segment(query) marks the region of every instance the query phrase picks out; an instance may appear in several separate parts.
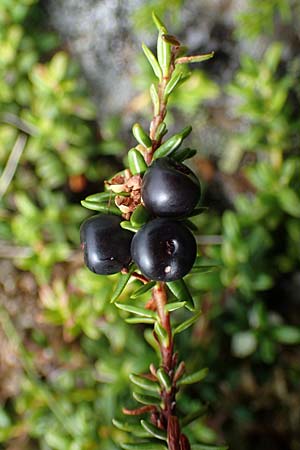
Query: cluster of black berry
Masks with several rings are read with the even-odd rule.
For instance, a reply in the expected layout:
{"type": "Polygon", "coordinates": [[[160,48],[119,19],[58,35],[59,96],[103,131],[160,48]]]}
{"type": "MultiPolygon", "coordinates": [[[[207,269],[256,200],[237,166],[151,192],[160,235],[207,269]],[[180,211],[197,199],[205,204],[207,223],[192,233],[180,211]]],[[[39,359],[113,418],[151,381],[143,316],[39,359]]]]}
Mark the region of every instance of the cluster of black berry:
{"type": "Polygon", "coordinates": [[[168,282],[182,278],[190,271],[195,261],[197,250],[195,238],[184,221],[191,214],[200,200],[201,190],[199,181],[195,174],[185,165],[168,156],[154,160],[143,176],[141,190],[142,202],[149,213],[150,220],[139,229],[135,234],[121,227],[122,218],[112,214],[100,214],[86,220],[81,227],[81,241],[83,246],[85,262],[88,268],[95,273],[108,275],[119,272],[128,267],[131,261],[135,263],[142,274],[151,280],[168,282]]]}

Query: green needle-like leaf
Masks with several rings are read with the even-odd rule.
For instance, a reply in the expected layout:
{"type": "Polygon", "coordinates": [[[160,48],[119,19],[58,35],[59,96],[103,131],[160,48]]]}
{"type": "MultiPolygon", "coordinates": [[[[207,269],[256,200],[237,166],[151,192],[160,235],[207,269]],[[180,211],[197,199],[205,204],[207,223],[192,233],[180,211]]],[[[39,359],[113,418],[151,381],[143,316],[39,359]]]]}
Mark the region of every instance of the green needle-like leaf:
{"type": "Polygon", "coordinates": [[[176,311],[177,310],[185,306],[186,304],[186,302],[173,302],[165,305],[165,311],[170,312],[176,311]]]}
{"type": "Polygon", "coordinates": [[[98,193],[90,195],[87,197],[86,197],[84,201],[91,202],[105,202],[109,201],[114,198],[116,194],[112,192],[100,192],[102,193],[98,193]]]}
{"type": "Polygon", "coordinates": [[[171,380],[170,379],[166,372],[165,372],[163,368],[159,368],[156,373],[158,379],[161,386],[165,391],[170,392],[172,388],[171,380]]]}
{"type": "Polygon", "coordinates": [[[143,174],[147,169],[148,167],[140,151],[134,148],[133,148],[129,150],[128,155],[128,162],[130,170],[133,175],[139,174],[143,174]]]}
{"type": "Polygon", "coordinates": [[[134,292],[131,296],[132,299],[135,299],[144,294],[150,290],[154,287],[156,283],[155,281],[152,281],[145,284],[138,289],[138,290],[134,292]]]}
{"type": "Polygon", "coordinates": [[[121,216],[122,214],[119,208],[118,208],[114,205],[105,205],[98,202],[82,200],[81,205],[88,209],[101,212],[107,214],[113,214],[121,216]]]}
{"type": "Polygon", "coordinates": [[[155,382],[139,375],[135,374],[130,374],[129,377],[132,383],[147,391],[152,392],[159,393],[160,389],[158,384],[155,382]]]}
{"type": "Polygon", "coordinates": [[[125,319],[125,322],[131,324],[153,324],[157,321],[156,320],[152,318],[142,317],[133,317],[125,319]]]}
{"type": "Polygon", "coordinates": [[[115,303],[118,308],[125,311],[144,317],[147,317],[155,319],[157,318],[157,315],[154,311],[143,308],[137,307],[132,305],[120,303],[115,303]]]}
{"type": "Polygon", "coordinates": [[[158,158],[163,157],[170,155],[172,155],[175,150],[179,147],[184,139],[189,135],[192,130],[192,126],[187,126],[180,132],[176,134],[171,137],[160,146],[155,152],[153,156],[153,160],[158,158]]]}
{"type": "Polygon", "coordinates": [[[167,84],[165,90],[165,97],[168,97],[173,91],[179,82],[182,76],[182,72],[175,74],[170,80],[167,84]]]}
{"type": "Polygon", "coordinates": [[[119,279],[116,286],[111,299],[111,303],[113,303],[119,298],[126,286],[130,279],[131,275],[135,268],[135,267],[133,264],[128,273],[119,275],[119,279]]]}
{"type": "Polygon", "coordinates": [[[160,104],[159,97],[156,88],[154,84],[151,84],[150,89],[150,94],[154,109],[154,115],[158,115],[159,114],[160,104]]]}
{"type": "Polygon", "coordinates": [[[191,318],[183,322],[174,329],[174,335],[177,334],[178,334],[186,330],[187,329],[197,321],[201,314],[201,311],[199,312],[191,317],[191,318]]]}
{"type": "Polygon", "coordinates": [[[155,140],[160,140],[168,132],[167,127],[165,123],[166,122],[162,122],[158,127],[155,134],[155,140]]]}
{"type": "Polygon", "coordinates": [[[158,149],[154,152],[153,159],[164,157],[169,155],[181,145],[183,138],[177,134],[176,134],[163,143],[158,149]]]}
{"type": "Polygon", "coordinates": [[[152,443],[138,443],[134,444],[121,444],[122,449],[127,450],[168,450],[166,446],[164,445],[152,443]]]}
{"type": "Polygon", "coordinates": [[[178,385],[187,385],[197,383],[202,381],[206,376],[208,372],[208,368],[204,368],[190,375],[188,375],[182,378],[178,381],[178,385]]]}
{"type": "Polygon", "coordinates": [[[230,448],[227,446],[212,445],[202,444],[195,444],[191,446],[191,450],[227,450],[230,448]]]}
{"type": "Polygon", "coordinates": [[[166,441],[167,439],[167,433],[163,430],[159,429],[149,422],[145,420],[141,420],[141,426],[148,432],[150,436],[154,437],[154,438],[166,441]]]}
{"type": "Polygon", "coordinates": [[[145,224],[149,219],[150,218],[150,214],[148,210],[141,204],[137,206],[132,215],[130,220],[133,226],[139,228],[145,224]]]}
{"type": "Polygon", "coordinates": [[[141,438],[145,437],[145,438],[149,436],[149,435],[143,427],[139,424],[130,423],[121,421],[114,419],[113,418],[112,422],[115,427],[120,430],[123,431],[131,433],[136,436],[141,438]]]}
{"type": "Polygon", "coordinates": [[[198,255],[193,265],[191,272],[196,273],[206,272],[210,272],[218,268],[218,266],[216,265],[203,265],[203,257],[199,255],[198,255]]]}
{"type": "Polygon", "coordinates": [[[154,397],[150,395],[145,395],[135,392],[133,392],[133,396],[135,400],[142,404],[147,405],[160,405],[161,401],[160,397],[154,397]]]}
{"type": "Polygon", "coordinates": [[[166,28],[164,24],[161,20],[156,14],[153,10],[152,14],[152,18],[159,32],[162,29],[166,30],[166,28]]]}
{"type": "Polygon", "coordinates": [[[191,158],[197,154],[197,150],[196,149],[186,148],[177,148],[172,154],[172,158],[173,158],[177,161],[182,162],[186,160],[191,158]]]}
{"type": "Polygon", "coordinates": [[[193,217],[199,215],[208,210],[208,207],[197,207],[199,208],[195,208],[192,212],[193,213],[190,213],[189,217],[193,217]]]}
{"type": "Polygon", "coordinates": [[[149,48],[144,44],[142,44],[142,48],[144,52],[144,53],[148,60],[155,74],[160,81],[162,78],[162,71],[160,66],[155,56],[149,48]]]}
{"type": "Polygon", "coordinates": [[[133,126],[132,131],[134,136],[139,143],[140,144],[147,148],[152,146],[152,142],[150,138],[139,123],[135,123],[133,126]]]}
{"type": "Polygon", "coordinates": [[[188,228],[194,232],[197,232],[198,231],[198,227],[191,221],[187,219],[186,218],[183,222],[188,228]]]}
{"type": "Polygon", "coordinates": [[[136,232],[138,231],[138,228],[133,226],[131,222],[129,221],[122,221],[120,224],[120,225],[122,228],[135,233],[136,232]]]}
{"type": "Polygon", "coordinates": [[[169,72],[170,65],[171,59],[171,50],[172,46],[167,40],[163,39],[163,36],[167,34],[167,30],[163,28],[162,27],[158,34],[157,45],[157,57],[158,61],[163,73],[163,76],[167,76],[169,72]]]}
{"type": "Polygon", "coordinates": [[[162,326],[159,322],[155,322],[154,329],[159,340],[161,344],[166,347],[169,345],[169,338],[167,332],[162,326]]]}
{"type": "Polygon", "coordinates": [[[195,305],[192,297],[183,279],[179,279],[179,280],[168,282],[166,283],[167,285],[170,290],[179,301],[183,301],[186,302],[186,308],[191,311],[194,311],[195,305]]]}

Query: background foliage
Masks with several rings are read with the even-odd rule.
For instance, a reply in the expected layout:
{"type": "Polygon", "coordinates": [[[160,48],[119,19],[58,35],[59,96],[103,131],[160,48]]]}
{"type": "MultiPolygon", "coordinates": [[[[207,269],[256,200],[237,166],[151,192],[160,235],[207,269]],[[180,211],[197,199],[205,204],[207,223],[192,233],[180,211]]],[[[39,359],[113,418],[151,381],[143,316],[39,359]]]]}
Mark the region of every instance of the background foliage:
{"type": "MultiPolygon", "coordinates": [[[[0,448],[14,449],[71,450],[116,450],[123,434],[112,426],[112,418],[121,416],[121,404],[131,405],[128,373],[144,370],[155,357],[148,329],[125,324],[123,313],[108,302],[117,277],[98,277],[83,268],[79,242],[79,226],[87,213],[78,203],[85,195],[101,190],[103,180],[122,167],[122,158],[130,143],[129,131],[124,141],[125,117],[108,117],[100,123],[77,64],[49,25],[40,3],[33,0],[2,0],[0,7],[0,203],[1,274],[0,313],[0,448]]],[[[220,84],[213,75],[219,56],[195,70],[173,100],[169,123],[176,128],[177,120],[192,120],[201,144],[194,166],[203,182],[205,193],[203,203],[210,208],[194,222],[199,226],[199,240],[204,262],[218,264],[220,270],[186,277],[196,302],[203,312],[192,331],[183,332],[178,341],[180,354],[190,368],[209,367],[209,374],[203,383],[183,392],[181,402],[185,414],[201,402],[209,404],[209,412],[190,427],[191,436],[208,443],[226,441],[232,449],[300,449],[299,345],[300,341],[299,299],[300,226],[299,85],[299,34],[293,34],[292,22],[298,21],[299,8],[293,0],[249,1],[245,11],[235,13],[232,39],[241,44],[264,42],[263,51],[231,55],[236,65],[230,80],[220,84]],[[205,140],[208,125],[222,132],[222,148],[210,153],[211,142],[205,140]],[[222,245],[207,245],[203,236],[212,234],[222,236],[222,245]]],[[[151,29],[149,8],[169,17],[168,2],[159,1],[137,9],[133,18],[136,30],[151,29]]],[[[151,81],[147,63],[141,60],[139,74],[132,77],[143,96],[151,81]]],[[[150,107],[137,112],[147,124],[150,117],[150,107]]],[[[180,30],[180,9],[184,2],[176,2],[176,25],[180,30]]],[[[190,146],[200,147],[196,137],[190,146]]]]}

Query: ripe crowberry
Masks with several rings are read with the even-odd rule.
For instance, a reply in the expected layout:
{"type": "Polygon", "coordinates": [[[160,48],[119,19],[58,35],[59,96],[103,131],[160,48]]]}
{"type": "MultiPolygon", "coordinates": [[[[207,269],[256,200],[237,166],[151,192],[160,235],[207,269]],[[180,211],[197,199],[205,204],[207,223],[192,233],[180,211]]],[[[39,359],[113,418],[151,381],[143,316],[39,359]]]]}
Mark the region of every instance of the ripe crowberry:
{"type": "Polygon", "coordinates": [[[147,209],[153,214],[160,217],[185,217],[190,214],[200,200],[201,190],[199,181],[195,174],[186,166],[169,157],[159,158],[153,162],[146,172],[143,178],[142,189],[142,195],[143,201],[147,209]]]}
{"type": "Polygon", "coordinates": [[[127,267],[131,261],[130,248],[133,233],[123,229],[120,226],[121,218],[116,215],[108,214],[99,214],[88,219],[81,225],[80,232],[80,237],[84,252],[84,259],[87,266],[93,273],[107,275],[116,273],[127,267]]]}
{"type": "Polygon", "coordinates": [[[173,281],[181,278],[189,272],[192,267],[195,260],[197,251],[195,238],[189,229],[183,223],[170,219],[158,218],[149,222],[135,234],[131,244],[131,250],[132,258],[144,275],[152,280],[159,281],[173,281]]]}

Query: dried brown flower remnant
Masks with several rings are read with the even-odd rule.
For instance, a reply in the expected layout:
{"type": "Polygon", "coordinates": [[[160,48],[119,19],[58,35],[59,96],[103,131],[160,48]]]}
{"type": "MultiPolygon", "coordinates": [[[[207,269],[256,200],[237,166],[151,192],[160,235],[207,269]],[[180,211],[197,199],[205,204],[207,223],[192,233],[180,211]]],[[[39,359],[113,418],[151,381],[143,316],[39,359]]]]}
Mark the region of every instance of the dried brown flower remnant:
{"type": "Polygon", "coordinates": [[[115,202],[116,206],[120,209],[125,220],[129,220],[132,213],[135,209],[141,202],[141,189],[142,179],[140,175],[131,175],[130,170],[125,170],[123,176],[119,174],[110,180],[105,182],[107,188],[113,192],[118,193],[127,193],[130,195],[117,195],[115,198],[115,202]]]}

